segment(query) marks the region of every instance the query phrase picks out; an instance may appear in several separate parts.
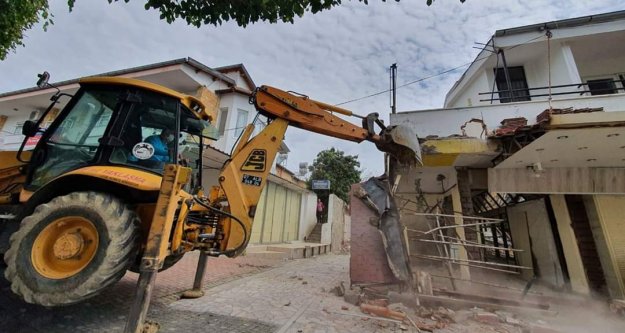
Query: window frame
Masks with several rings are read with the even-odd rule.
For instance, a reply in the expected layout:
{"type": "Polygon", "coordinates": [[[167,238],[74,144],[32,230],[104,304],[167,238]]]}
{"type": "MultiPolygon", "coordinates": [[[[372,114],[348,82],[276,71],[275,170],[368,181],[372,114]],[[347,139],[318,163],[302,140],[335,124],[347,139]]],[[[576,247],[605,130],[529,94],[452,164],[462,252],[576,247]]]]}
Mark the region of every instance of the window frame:
{"type": "Polygon", "coordinates": [[[510,91],[512,90],[517,90],[507,86],[507,81],[505,75],[505,67],[494,68],[493,70],[495,83],[496,85],[500,103],[522,102],[527,101],[531,101],[531,97],[527,80],[527,76],[525,72],[524,66],[508,66],[507,69],[510,76],[510,83],[514,86],[514,82],[522,82],[524,86],[517,91],[510,91]],[[518,74],[522,75],[518,79],[513,78],[512,71],[518,74]],[[506,89],[502,89],[505,84],[506,89]]]}

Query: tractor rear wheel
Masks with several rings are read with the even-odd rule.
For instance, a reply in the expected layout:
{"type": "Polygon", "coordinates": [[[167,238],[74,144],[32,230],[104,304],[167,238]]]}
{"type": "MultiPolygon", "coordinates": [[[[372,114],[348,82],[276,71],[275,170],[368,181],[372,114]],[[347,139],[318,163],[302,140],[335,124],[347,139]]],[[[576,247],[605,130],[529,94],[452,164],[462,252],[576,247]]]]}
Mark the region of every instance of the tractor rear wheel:
{"type": "Polygon", "coordinates": [[[26,302],[48,306],[56,306],[77,303],[94,296],[121,278],[136,255],[138,230],[138,218],[136,213],[112,195],[95,192],[75,192],[54,199],[37,207],[33,214],[23,219],[18,231],[11,236],[9,249],[5,254],[4,258],[7,265],[5,276],[10,283],[12,291],[22,297],[26,302]]]}

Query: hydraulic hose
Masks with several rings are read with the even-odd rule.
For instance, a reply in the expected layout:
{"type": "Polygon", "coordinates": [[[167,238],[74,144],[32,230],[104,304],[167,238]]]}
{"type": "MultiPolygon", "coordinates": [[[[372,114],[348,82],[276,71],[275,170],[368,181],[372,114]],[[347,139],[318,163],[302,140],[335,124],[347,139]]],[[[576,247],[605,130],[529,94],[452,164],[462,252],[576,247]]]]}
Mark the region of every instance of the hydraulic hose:
{"type": "Polygon", "coordinates": [[[226,251],[220,254],[229,255],[235,253],[243,249],[247,246],[248,241],[247,236],[247,230],[242,222],[235,216],[229,213],[216,208],[210,206],[203,202],[195,195],[193,200],[203,207],[208,209],[219,214],[224,215],[234,220],[239,224],[242,229],[244,233],[244,237],[243,242],[233,249],[226,251]]]}

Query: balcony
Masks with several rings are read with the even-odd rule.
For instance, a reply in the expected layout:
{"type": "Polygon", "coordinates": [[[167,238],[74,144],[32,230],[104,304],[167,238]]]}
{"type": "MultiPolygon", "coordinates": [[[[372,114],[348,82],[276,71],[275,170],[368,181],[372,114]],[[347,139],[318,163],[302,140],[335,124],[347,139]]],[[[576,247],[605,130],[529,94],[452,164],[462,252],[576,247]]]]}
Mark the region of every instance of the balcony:
{"type": "MultiPolygon", "coordinates": [[[[443,137],[462,134],[461,126],[473,119],[479,119],[483,121],[489,132],[500,126],[502,119],[522,117],[528,119],[528,124],[536,123],[536,116],[550,107],[548,99],[536,100],[517,102],[490,104],[468,107],[446,108],[401,112],[391,115],[390,121],[392,125],[405,124],[412,127],[420,137],[433,136],[443,137]]],[[[603,112],[625,111],[625,89],[617,88],[620,93],[605,95],[595,95],[587,96],[589,92],[586,84],[559,85],[558,91],[552,87],[552,95],[557,92],[562,98],[552,100],[551,107],[560,109],[573,108],[577,109],[588,108],[603,108],[603,112]]],[[[545,95],[545,87],[528,89],[531,96],[545,95]]],[[[488,93],[487,101],[490,101],[490,93],[488,93]]],[[[500,98],[496,92],[493,97],[500,98]]]]}

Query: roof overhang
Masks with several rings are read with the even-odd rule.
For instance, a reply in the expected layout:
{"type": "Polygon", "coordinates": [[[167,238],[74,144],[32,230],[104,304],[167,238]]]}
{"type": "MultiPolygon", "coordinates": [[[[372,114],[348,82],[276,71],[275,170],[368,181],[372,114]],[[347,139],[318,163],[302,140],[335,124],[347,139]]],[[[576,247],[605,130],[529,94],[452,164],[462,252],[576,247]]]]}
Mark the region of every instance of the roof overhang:
{"type": "Polygon", "coordinates": [[[525,168],[545,169],[550,168],[575,167],[625,167],[625,112],[594,112],[572,114],[552,115],[547,130],[544,134],[521,149],[496,166],[496,169],[525,168]]]}
{"type": "Polygon", "coordinates": [[[516,152],[495,167],[488,170],[488,186],[490,192],[524,193],[557,194],[625,194],[625,112],[594,112],[592,113],[583,113],[552,115],[546,132],[541,136],[516,152]]]}

